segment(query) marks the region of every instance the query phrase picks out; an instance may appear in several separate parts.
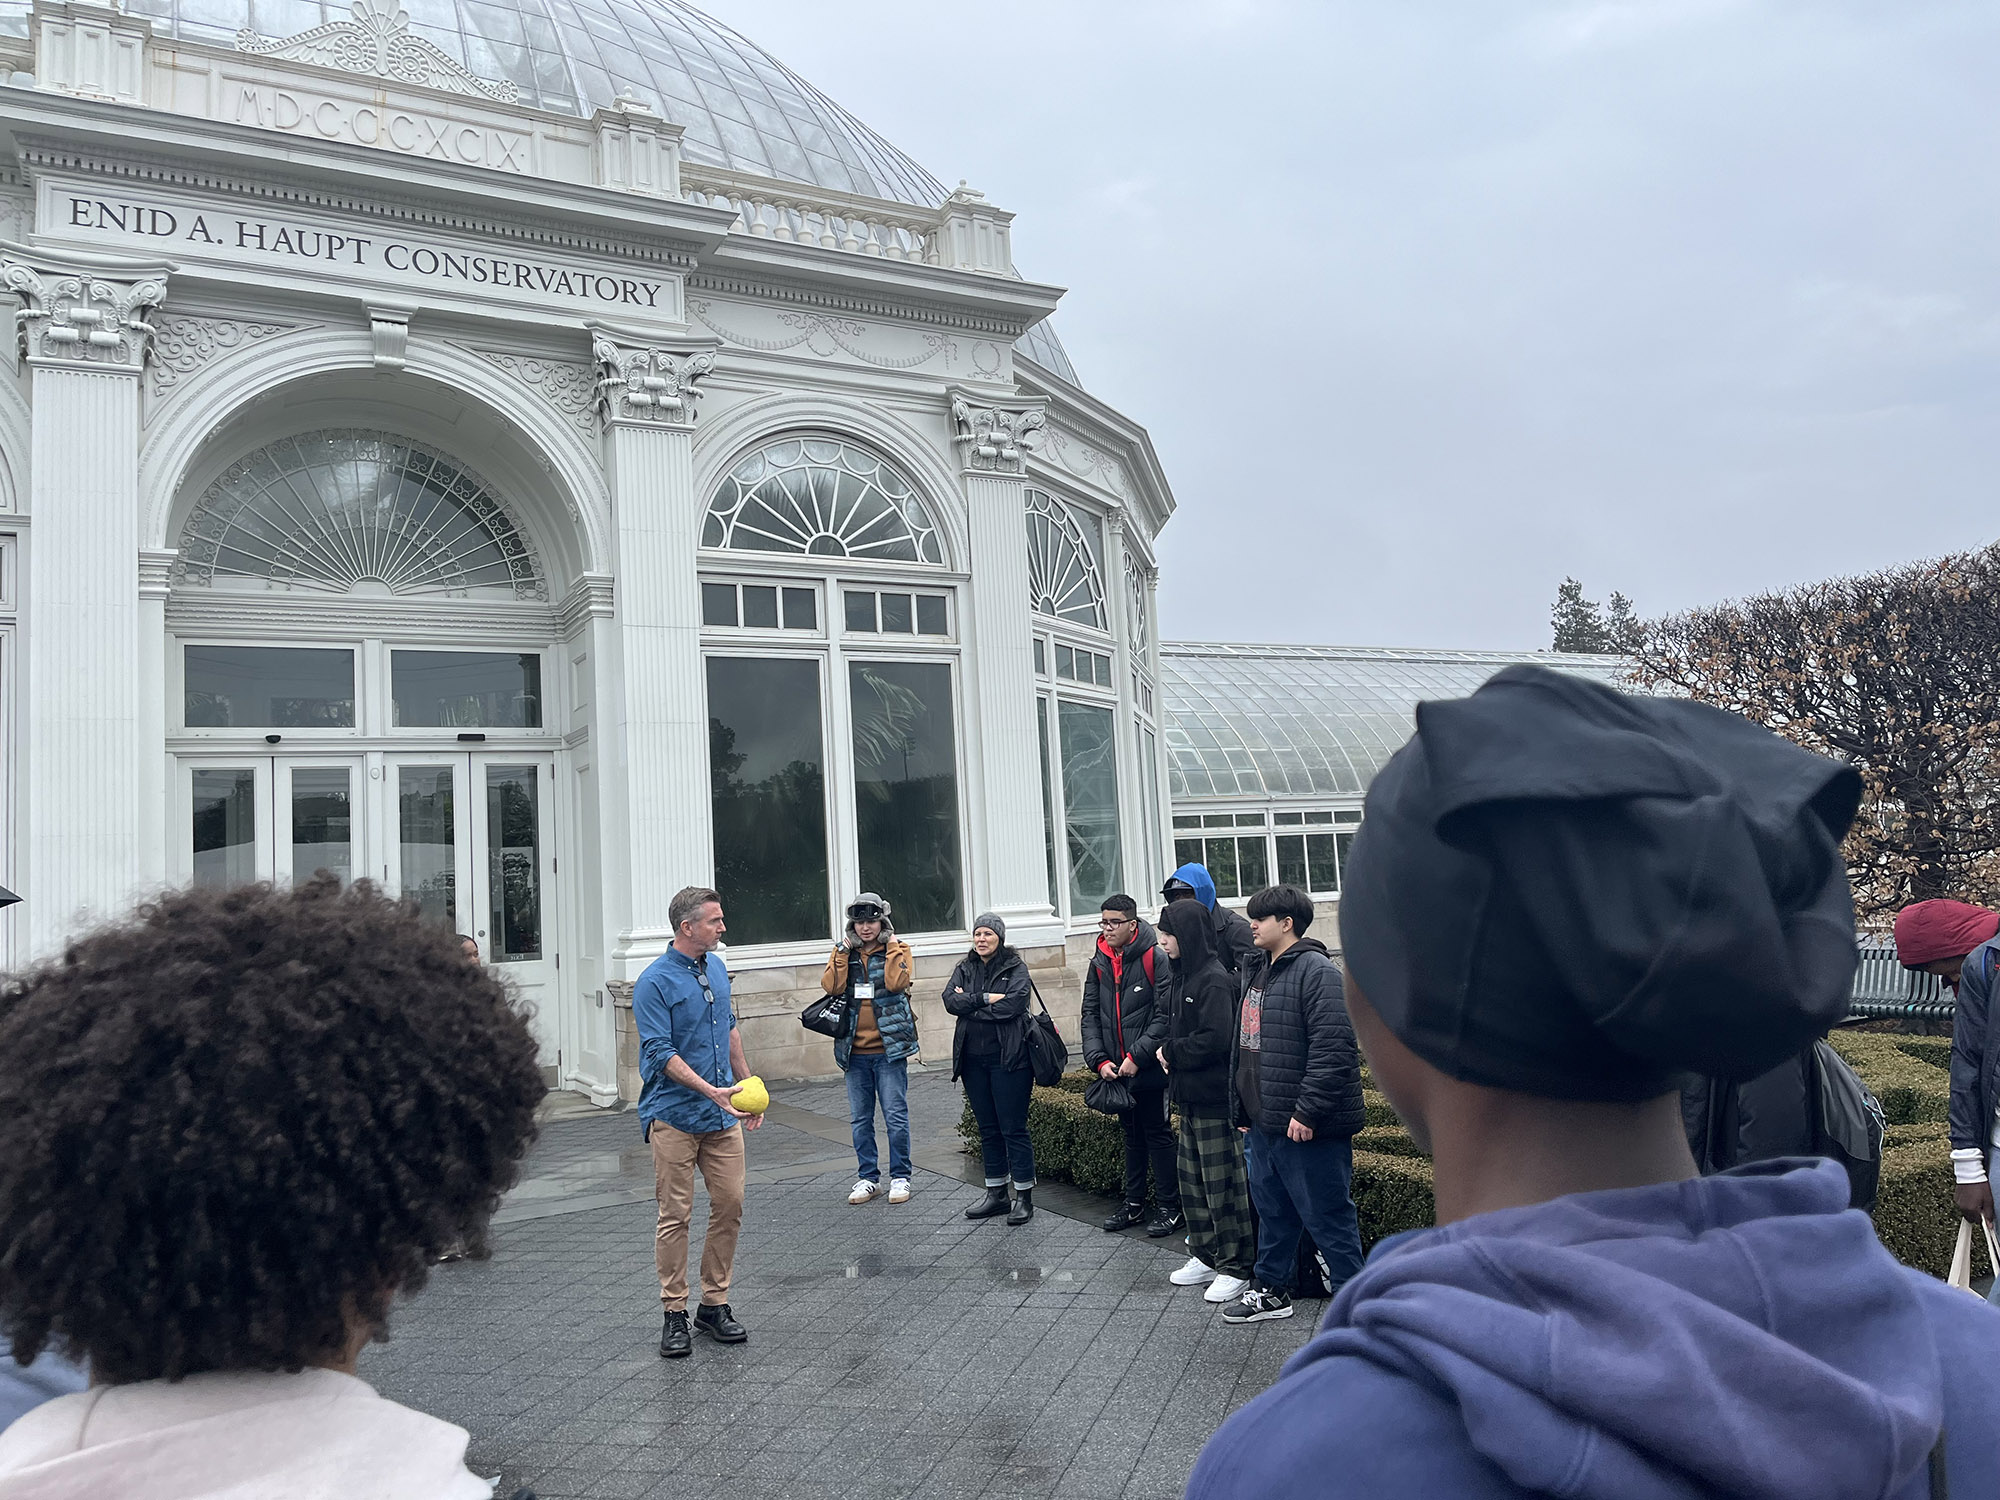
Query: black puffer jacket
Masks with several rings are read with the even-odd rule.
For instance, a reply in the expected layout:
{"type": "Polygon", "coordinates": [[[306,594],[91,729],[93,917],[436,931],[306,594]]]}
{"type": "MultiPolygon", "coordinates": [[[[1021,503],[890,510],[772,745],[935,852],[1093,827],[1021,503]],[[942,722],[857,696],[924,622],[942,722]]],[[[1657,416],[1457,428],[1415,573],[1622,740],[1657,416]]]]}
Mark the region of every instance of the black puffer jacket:
{"type": "Polygon", "coordinates": [[[1208,910],[1196,899],[1171,902],[1161,916],[1161,929],[1172,934],[1179,948],[1173,977],[1167,988],[1168,1035],[1159,1052],[1169,1066],[1169,1098],[1184,1111],[1211,1117],[1226,1116],[1231,1088],[1230,1060],[1235,1030],[1234,984],[1213,948],[1213,931],[1208,910]]]}
{"type": "Polygon", "coordinates": [[[1157,947],[1155,930],[1143,920],[1121,955],[1122,981],[1114,976],[1113,963],[1100,938],[1083,985],[1080,1026],[1085,1066],[1095,1073],[1103,1062],[1120,1063],[1128,1053],[1140,1069],[1134,1080],[1136,1086],[1159,1088],[1165,1085],[1155,1054],[1167,1034],[1167,1011],[1156,999],[1166,991],[1174,969],[1165,952],[1157,947]]]}
{"type": "MultiPolygon", "coordinates": [[[[1259,955],[1242,976],[1243,990],[1263,989],[1258,1087],[1262,1111],[1254,1121],[1246,1118],[1239,1093],[1231,1089],[1231,1111],[1236,1123],[1283,1135],[1294,1117],[1313,1129],[1316,1137],[1350,1138],[1363,1127],[1365,1116],[1360,1079],[1360,1057],[1345,1002],[1342,975],[1321,942],[1306,936],[1273,963],[1259,955]]],[[[1233,1027],[1229,1075],[1235,1076],[1238,1031],[1233,1027]]]]}
{"type": "Polygon", "coordinates": [[[1013,948],[1003,945],[987,960],[971,951],[957,964],[943,992],[944,1008],[957,1018],[952,1049],[952,1080],[961,1076],[970,1027],[993,1027],[999,1046],[999,1068],[1009,1072],[1030,1065],[1026,1049],[1026,1022],[1031,986],[1026,964],[1013,948]],[[989,993],[1001,993],[1004,998],[989,1004],[984,997],[989,993]]]}
{"type": "Polygon", "coordinates": [[[1257,961],[1260,951],[1256,948],[1251,924],[1242,914],[1224,905],[1218,899],[1212,911],[1212,929],[1216,956],[1230,975],[1239,978],[1245,968],[1257,961]]]}

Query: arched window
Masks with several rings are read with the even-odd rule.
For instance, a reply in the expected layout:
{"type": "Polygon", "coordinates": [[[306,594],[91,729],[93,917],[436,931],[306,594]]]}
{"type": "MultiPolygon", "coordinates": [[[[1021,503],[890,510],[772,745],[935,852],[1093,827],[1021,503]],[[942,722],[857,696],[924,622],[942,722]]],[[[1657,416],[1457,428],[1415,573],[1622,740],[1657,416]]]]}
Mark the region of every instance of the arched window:
{"type": "Polygon", "coordinates": [[[270,586],[362,595],[463,596],[478,590],[505,590],[522,599],[547,599],[546,583],[532,549],[482,482],[451,460],[409,440],[363,431],[333,430],[309,433],[275,442],[230,466],[202,496],[183,532],[180,550],[182,578],[207,587],[224,578],[259,580],[270,586]]]}
{"type": "Polygon", "coordinates": [[[856,445],[828,438],[792,438],[770,443],[740,461],[721,484],[710,505],[702,536],[702,546],[876,561],[885,560],[943,565],[942,545],[934,523],[912,485],[888,463],[856,445]]]}
{"type": "Polygon", "coordinates": [[[1130,603],[1130,619],[1131,645],[1135,656],[1143,660],[1150,644],[1149,595],[1148,581],[1143,571],[1134,563],[1128,559],[1126,572],[1130,603]]]}
{"type": "Polygon", "coordinates": [[[1030,593],[1031,606],[1036,613],[1101,630],[1106,628],[1104,593],[1097,564],[1077,519],[1067,506],[1048,494],[1030,489],[1026,494],[1030,593]]]}

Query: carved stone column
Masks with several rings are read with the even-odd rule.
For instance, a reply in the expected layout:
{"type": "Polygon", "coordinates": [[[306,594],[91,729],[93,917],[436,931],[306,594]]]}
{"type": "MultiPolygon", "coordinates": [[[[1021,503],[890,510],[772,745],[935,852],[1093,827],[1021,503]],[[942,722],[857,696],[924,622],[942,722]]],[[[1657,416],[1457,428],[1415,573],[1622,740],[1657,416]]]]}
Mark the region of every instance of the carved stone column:
{"type": "Polygon", "coordinates": [[[979,794],[970,799],[985,857],[973,870],[971,911],[993,910],[1009,924],[1009,941],[1019,946],[1059,942],[1063,928],[1048,903],[1032,651],[1025,496],[1025,457],[1040,441],[1046,418],[1040,409],[987,406],[969,392],[954,392],[952,414],[963,465],[973,578],[968,622],[969,744],[977,748],[967,767],[979,794]]]}
{"type": "Polygon", "coordinates": [[[27,561],[24,721],[31,796],[24,804],[23,884],[29,959],[50,953],[83,921],[115,914],[164,875],[157,840],[145,832],[162,821],[149,764],[165,753],[162,742],[149,742],[148,685],[159,676],[160,639],[142,640],[138,472],[139,380],[153,337],[147,315],[164,300],[168,267],[74,254],[56,255],[0,247],[0,286],[20,299],[16,330],[33,385],[29,501],[33,522],[27,561]]]}
{"type": "Polygon", "coordinates": [[[704,510],[693,483],[692,434],[700,381],[715,365],[713,348],[666,347],[592,327],[598,406],[605,436],[616,540],[615,608],[619,696],[612,712],[613,745],[605,779],[622,772],[623,795],[611,794],[610,805],[623,813],[603,824],[609,848],[623,835],[625,884],[618,940],[607,977],[631,979],[672,940],[668,906],[676,890],[713,879],[709,757],[696,556],[704,510]]]}

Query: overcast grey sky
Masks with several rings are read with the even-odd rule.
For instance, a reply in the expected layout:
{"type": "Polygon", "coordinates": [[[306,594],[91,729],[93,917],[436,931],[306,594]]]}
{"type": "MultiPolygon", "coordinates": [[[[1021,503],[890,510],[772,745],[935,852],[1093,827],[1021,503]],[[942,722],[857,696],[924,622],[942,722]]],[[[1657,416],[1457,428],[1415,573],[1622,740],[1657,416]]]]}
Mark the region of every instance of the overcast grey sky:
{"type": "Polygon", "coordinates": [[[1015,253],[1024,274],[1071,288],[1055,321],[1088,389],[1150,427],[1181,508],[1161,538],[1164,629],[1169,638],[1545,647],[1549,604],[1565,573],[1597,597],[1621,588],[1649,614],[1995,540],[2000,399],[2000,173],[1995,126],[2000,7],[1926,0],[1664,0],[1536,4],[1486,0],[1024,0],[994,8],[911,0],[699,0],[951,183],[963,177],[1017,215],[1015,253]]]}

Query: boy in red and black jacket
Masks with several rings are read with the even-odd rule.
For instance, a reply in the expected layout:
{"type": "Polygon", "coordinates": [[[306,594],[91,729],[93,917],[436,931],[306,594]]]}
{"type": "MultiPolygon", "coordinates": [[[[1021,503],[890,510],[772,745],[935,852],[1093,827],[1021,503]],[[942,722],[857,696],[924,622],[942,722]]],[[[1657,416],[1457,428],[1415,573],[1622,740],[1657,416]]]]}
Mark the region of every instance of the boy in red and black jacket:
{"type": "Polygon", "coordinates": [[[1168,1013],[1156,998],[1164,992],[1172,968],[1151,927],[1138,918],[1136,902],[1130,895],[1114,894],[1101,903],[1100,938],[1082,989],[1081,1034],[1086,1066],[1101,1076],[1121,1076],[1131,1084],[1136,1107],[1120,1116],[1124,1131],[1124,1203],[1102,1226],[1111,1233],[1144,1223],[1149,1237],[1163,1238],[1184,1228],[1178,1185],[1175,1136],[1168,1119],[1167,1075],[1158,1064],[1157,1050],[1168,1034],[1168,1013]],[[1154,1211],[1147,1217],[1147,1175],[1151,1165],[1154,1211]]]}

